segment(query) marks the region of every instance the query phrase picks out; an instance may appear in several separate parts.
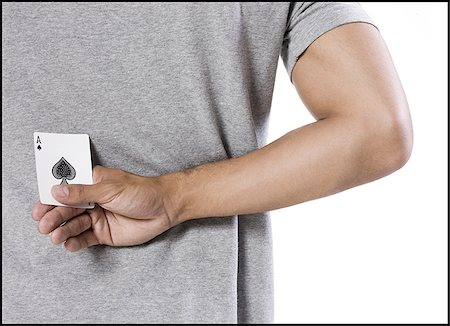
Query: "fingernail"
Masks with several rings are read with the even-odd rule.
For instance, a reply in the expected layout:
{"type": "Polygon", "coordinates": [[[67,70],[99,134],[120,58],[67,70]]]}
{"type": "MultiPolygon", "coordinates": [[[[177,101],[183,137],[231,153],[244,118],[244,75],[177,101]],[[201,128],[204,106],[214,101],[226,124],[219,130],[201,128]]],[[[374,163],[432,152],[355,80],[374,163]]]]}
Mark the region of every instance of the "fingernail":
{"type": "Polygon", "coordinates": [[[62,198],[68,197],[69,193],[69,190],[67,186],[53,186],[52,191],[53,195],[57,197],[62,198]]]}

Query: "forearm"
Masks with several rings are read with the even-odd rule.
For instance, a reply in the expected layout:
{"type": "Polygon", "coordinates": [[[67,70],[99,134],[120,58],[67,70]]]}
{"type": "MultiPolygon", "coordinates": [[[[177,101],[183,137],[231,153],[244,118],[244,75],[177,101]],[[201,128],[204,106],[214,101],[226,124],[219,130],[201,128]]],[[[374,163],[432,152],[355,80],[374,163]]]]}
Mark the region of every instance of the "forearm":
{"type": "Polygon", "coordinates": [[[94,185],[71,184],[54,186],[51,194],[61,203],[70,206],[78,206],[83,203],[96,202],[96,209],[79,212],[72,208],[37,205],[33,211],[33,217],[40,221],[39,230],[43,233],[53,232],[52,241],[57,244],[65,241],[67,248],[72,251],[101,243],[117,246],[137,245],[150,240],[172,227],[184,221],[197,218],[246,214],[271,210],[326,196],[381,177],[399,168],[408,160],[412,147],[413,136],[407,101],[389,54],[379,34],[373,26],[355,23],[342,26],[324,34],[311,44],[292,70],[292,80],[305,106],[318,121],[292,131],[271,144],[240,157],[199,166],[192,169],[155,177],[144,177],[121,170],[96,166],[93,170],[94,185]]]}
{"type": "Polygon", "coordinates": [[[297,62],[292,73],[292,80],[304,104],[318,121],[293,131],[265,147],[238,158],[200,166],[190,170],[174,173],[163,177],[167,192],[166,201],[169,212],[176,222],[194,218],[246,214],[276,209],[329,195],[368,182],[386,175],[401,167],[408,160],[412,146],[412,130],[407,101],[391,58],[382,38],[374,27],[367,24],[347,24],[324,34],[313,43],[297,62]]]}
{"type": "Polygon", "coordinates": [[[271,210],[326,196],[381,177],[400,167],[404,159],[401,153],[401,135],[396,135],[395,128],[380,129],[373,123],[366,123],[358,118],[336,117],[324,119],[292,131],[269,145],[241,157],[204,165],[188,170],[179,172],[166,176],[169,186],[169,205],[173,216],[182,221],[189,219],[216,216],[226,216],[238,214],[247,214],[271,210]]]}

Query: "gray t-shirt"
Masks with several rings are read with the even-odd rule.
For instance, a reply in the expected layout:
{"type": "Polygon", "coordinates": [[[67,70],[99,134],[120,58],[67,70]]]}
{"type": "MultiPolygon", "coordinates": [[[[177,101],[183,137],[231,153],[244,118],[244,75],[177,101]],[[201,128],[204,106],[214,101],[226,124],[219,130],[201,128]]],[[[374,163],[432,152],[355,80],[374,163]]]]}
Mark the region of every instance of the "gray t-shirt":
{"type": "Polygon", "coordinates": [[[155,323],[185,322],[190,323],[261,323],[273,321],[273,284],[270,218],[267,213],[188,221],[169,230],[148,243],[132,247],[95,246],[74,254],[52,244],[48,237],[38,233],[36,223],[31,218],[31,209],[38,198],[33,145],[33,131],[90,134],[94,164],[121,169],[144,176],[160,175],[210,162],[243,155],[265,145],[277,61],[281,54],[289,74],[299,56],[320,35],[337,26],[351,22],[371,22],[366,13],[356,3],[133,3],[63,3],[2,3],[2,315],[3,323],[155,323]]]}

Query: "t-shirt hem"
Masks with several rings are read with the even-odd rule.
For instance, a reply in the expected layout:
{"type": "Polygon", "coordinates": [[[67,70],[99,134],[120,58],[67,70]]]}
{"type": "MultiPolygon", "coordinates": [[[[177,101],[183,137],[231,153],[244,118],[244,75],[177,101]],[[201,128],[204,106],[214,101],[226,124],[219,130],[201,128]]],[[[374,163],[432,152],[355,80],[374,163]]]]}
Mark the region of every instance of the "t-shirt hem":
{"type": "Polygon", "coordinates": [[[328,22],[326,24],[316,25],[317,24],[312,25],[310,29],[302,34],[295,34],[295,35],[290,42],[289,47],[290,47],[289,52],[292,53],[296,53],[296,55],[291,55],[288,59],[286,63],[286,68],[288,72],[290,79],[292,84],[292,75],[294,67],[298,60],[311,44],[317,39],[324,34],[331,30],[340,26],[352,23],[364,23],[369,24],[373,26],[378,29],[378,28],[367,15],[362,15],[359,13],[357,17],[354,16],[349,19],[349,17],[339,17],[327,19],[322,21],[328,22]]]}

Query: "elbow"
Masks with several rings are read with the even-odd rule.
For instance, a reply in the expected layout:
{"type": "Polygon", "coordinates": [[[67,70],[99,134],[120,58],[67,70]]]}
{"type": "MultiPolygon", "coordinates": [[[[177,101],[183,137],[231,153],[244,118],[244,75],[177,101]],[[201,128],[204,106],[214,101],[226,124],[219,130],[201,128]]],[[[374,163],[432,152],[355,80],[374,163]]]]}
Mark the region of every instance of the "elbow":
{"type": "Polygon", "coordinates": [[[390,155],[386,159],[386,172],[392,172],[397,170],[403,167],[408,161],[411,155],[413,146],[413,141],[412,130],[408,127],[404,125],[397,125],[393,131],[392,129],[389,135],[390,142],[390,146],[392,147],[390,155]]]}
{"type": "Polygon", "coordinates": [[[378,176],[382,176],[390,174],[403,167],[408,161],[411,155],[413,147],[413,130],[408,108],[401,110],[395,110],[396,114],[391,114],[388,116],[383,116],[377,123],[372,121],[372,130],[370,144],[370,152],[368,155],[371,167],[378,176]]]}

